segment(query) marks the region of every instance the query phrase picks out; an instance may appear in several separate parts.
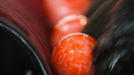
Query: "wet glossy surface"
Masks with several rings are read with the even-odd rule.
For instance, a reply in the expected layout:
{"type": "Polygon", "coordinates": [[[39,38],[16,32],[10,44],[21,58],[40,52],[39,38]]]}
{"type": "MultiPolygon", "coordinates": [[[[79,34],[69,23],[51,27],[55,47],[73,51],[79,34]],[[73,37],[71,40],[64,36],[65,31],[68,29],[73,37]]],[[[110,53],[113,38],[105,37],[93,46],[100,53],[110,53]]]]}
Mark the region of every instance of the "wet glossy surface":
{"type": "Polygon", "coordinates": [[[67,35],[71,33],[80,32],[81,32],[83,28],[84,28],[88,21],[86,17],[82,15],[71,15],[67,16],[58,22],[58,24],[54,27],[51,36],[52,34],[51,38],[51,42],[52,40],[53,48],[60,40],[60,39],[67,35]]]}
{"type": "Polygon", "coordinates": [[[92,50],[94,46],[95,42],[95,40],[89,36],[85,34],[79,33],[72,33],[74,34],[70,34],[62,38],[55,47],[52,55],[52,65],[54,69],[55,70],[57,75],[92,75],[93,69],[91,69],[92,65],[92,61],[93,59],[92,54],[92,50]]]}

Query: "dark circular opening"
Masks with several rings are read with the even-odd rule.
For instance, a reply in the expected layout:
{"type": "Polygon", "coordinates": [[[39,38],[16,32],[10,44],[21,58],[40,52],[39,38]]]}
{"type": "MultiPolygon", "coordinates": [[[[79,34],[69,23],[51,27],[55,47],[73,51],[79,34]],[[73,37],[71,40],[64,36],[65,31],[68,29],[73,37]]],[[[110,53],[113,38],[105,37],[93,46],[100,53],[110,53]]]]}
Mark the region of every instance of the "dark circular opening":
{"type": "Polygon", "coordinates": [[[3,27],[0,27],[0,66],[1,72],[0,70],[0,75],[44,75],[44,74],[41,69],[41,67],[38,63],[34,56],[30,52],[26,46],[24,46],[24,44],[18,41],[17,41],[16,37],[7,30],[7,32],[4,28],[3,30],[3,27]]]}

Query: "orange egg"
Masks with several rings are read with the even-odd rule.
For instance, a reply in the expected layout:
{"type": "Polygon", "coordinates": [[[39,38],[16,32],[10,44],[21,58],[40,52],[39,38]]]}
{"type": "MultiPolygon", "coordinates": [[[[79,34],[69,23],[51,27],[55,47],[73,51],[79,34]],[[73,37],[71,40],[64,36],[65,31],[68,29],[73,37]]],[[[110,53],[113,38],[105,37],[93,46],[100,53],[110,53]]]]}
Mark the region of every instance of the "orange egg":
{"type": "Polygon", "coordinates": [[[54,47],[56,43],[63,37],[71,33],[80,32],[81,32],[87,23],[87,21],[88,21],[86,17],[82,15],[70,15],[68,16],[67,16],[61,20],[60,20],[56,26],[54,26],[53,31],[51,35],[52,46],[53,45],[54,47]]]}
{"type": "Polygon", "coordinates": [[[96,41],[91,37],[85,34],[81,33],[74,33],[70,34],[62,38],[55,47],[52,54],[51,61],[52,66],[56,75],[92,75],[93,71],[92,66],[93,61],[93,57],[92,52],[96,41]]]}
{"type": "Polygon", "coordinates": [[[59,20],[68,15],[73,14],[85,14],[90,8],[93,2],[93,0],[44,0],[43,6],[45,11],[45,14],[47,14],[48,18],[53,26],[54,25],[55,25],[59,20]]]}

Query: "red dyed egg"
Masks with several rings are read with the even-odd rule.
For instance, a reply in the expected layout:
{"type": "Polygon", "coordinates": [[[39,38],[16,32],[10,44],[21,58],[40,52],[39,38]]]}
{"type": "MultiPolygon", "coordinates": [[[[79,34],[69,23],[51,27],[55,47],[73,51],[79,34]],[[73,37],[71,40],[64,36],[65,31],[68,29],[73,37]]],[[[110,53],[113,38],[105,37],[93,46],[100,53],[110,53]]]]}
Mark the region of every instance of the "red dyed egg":
{"type": "Polygon", "coordinates": [[[81,33],[73,33],[71,34],[70,34],[61,39],[55,47],[52,54],[51,60],[52,66],[56,74],[57,75],[92,75],[93,69],[91,68],[93,60],[92,52],[95,44],[95,40],[91,37],[85,34],[81,33]]]}

